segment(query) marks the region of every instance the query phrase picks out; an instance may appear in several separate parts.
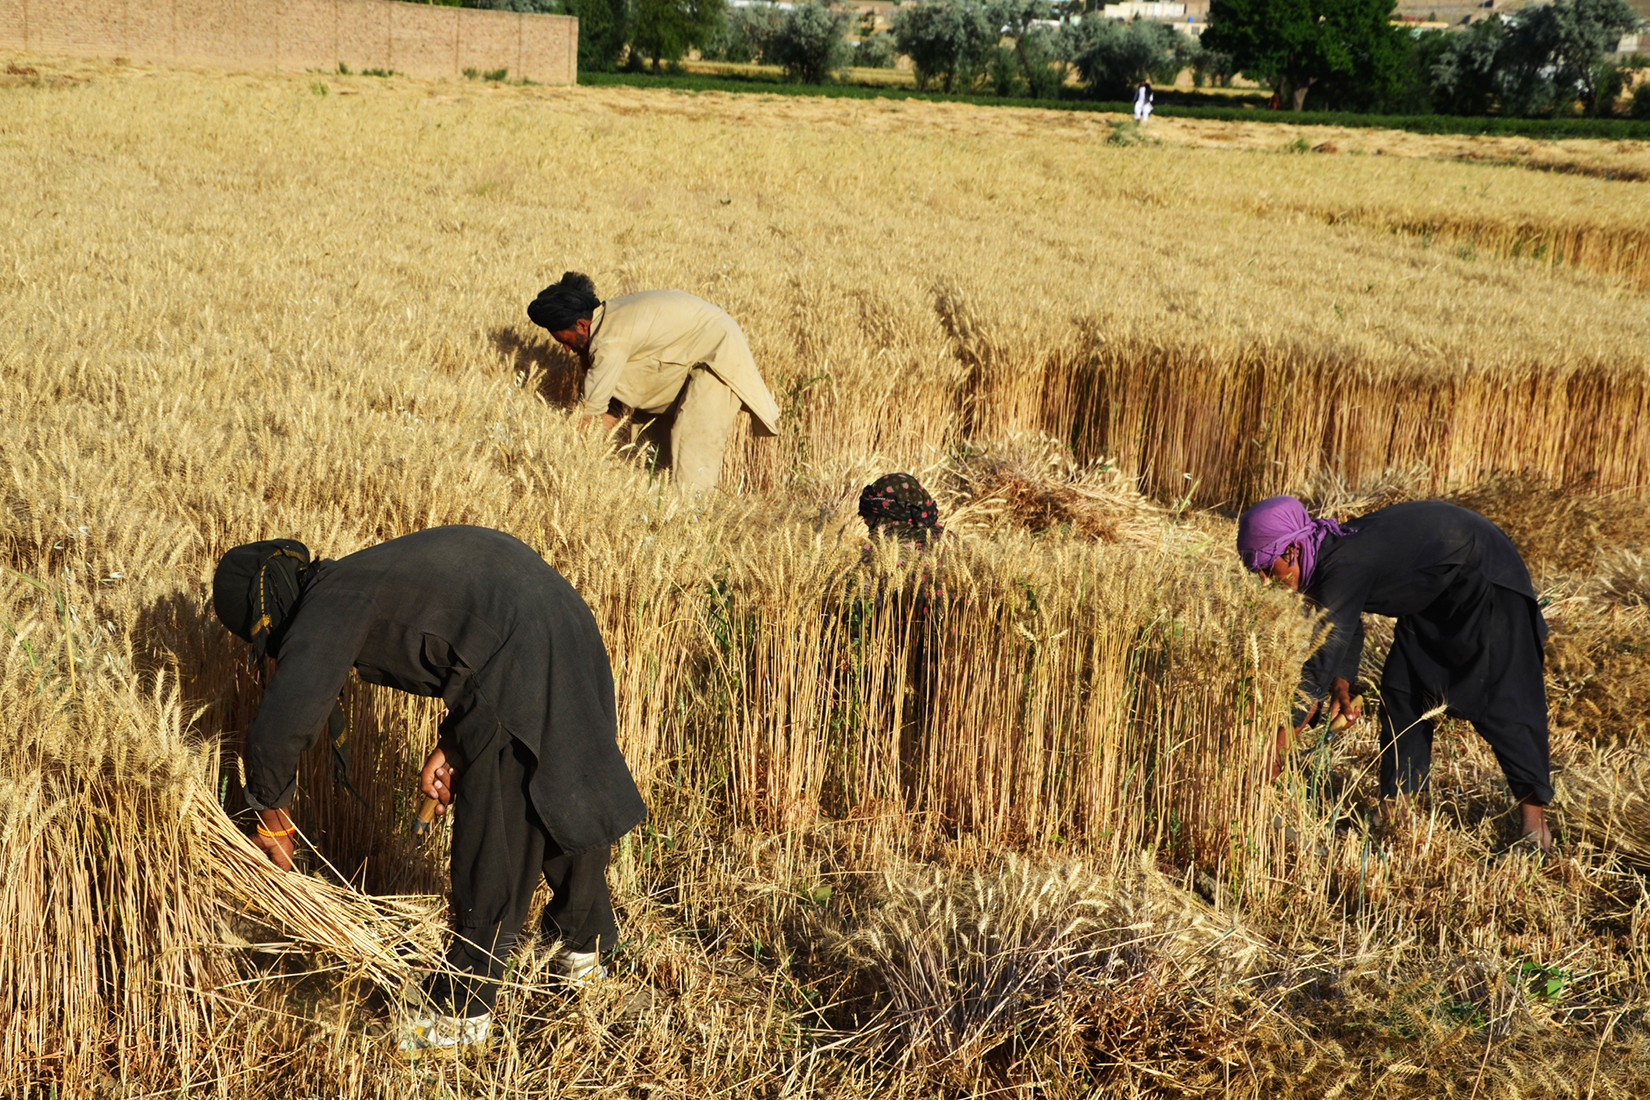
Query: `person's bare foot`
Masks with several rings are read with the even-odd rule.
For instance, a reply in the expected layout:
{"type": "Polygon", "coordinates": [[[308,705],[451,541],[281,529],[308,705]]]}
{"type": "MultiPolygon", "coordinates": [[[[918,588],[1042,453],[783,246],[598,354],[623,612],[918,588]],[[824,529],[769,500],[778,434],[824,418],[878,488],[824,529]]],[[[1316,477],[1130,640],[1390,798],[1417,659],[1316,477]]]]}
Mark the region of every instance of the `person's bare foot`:
{"type": "Polygon", "coordinates": [[[1553,842],[1550,830],[1545,818],[1544,807],[1526,798],[1518,804],[1521,817],[1521,840],[1531,840],[1544,852],[1551,851],[1553,842]]]}
{"type": "Polygon", "coordinates": [[[1408,824],[1412,814],[1411,799],[1403,795],[1393,797],[1382,798],[1378,805],[1378,816],[1382,825],[1388,828],[1396,828],[1408,824]]]}

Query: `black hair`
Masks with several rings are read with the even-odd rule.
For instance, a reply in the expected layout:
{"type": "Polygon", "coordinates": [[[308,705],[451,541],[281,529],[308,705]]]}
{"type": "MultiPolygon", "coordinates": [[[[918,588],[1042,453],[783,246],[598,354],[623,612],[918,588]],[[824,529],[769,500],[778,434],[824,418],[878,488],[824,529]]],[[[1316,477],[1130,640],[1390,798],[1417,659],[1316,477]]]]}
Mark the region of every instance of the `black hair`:
{"type": "Polygon", "coordinates": [[[527,307],[528,316],[536,324],[552,332],[564,331],[573,327],[579,319],[589,319],[601,302],[596,293],[593,281],[583,273],[570,271],[564,273],[559,281],[545,288],[527,307]]]}

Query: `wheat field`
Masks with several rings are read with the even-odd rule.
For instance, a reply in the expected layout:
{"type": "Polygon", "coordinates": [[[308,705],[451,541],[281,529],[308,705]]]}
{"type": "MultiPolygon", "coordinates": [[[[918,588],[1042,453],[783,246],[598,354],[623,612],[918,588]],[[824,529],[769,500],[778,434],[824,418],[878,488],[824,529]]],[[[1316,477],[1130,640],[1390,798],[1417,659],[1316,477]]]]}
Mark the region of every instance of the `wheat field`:
{"type": "Polygon", "coordinates": [[[1380,151],[1312,152],[1166,119],[1139,136],[1105,116],[954,106],[159,69],[17,57],[0,81],[0,629],[0,1036],[0,1094],[25,1096],[780,1095],[1632,1095],[1645,1080],[1641,740],[1647,586],[1641,558],[1650,186],[1631,142],[1517,152],[1488,139],[1381,137],[1380,151]],[[501,1006],[505,1039],[485,1056],[406,1066],[387,1040],[398,999],[441,933],[442,845],[411,849],[404,824],[440,708],[353,682],[348,690],[355,801],[318,753],[304,763],[298,811],[314,873],[282,877],[237,836],[239,736],[257,707],[257,680],[206,605],[212,565],[231,544],[287,535],[330,557],[443,522],[501,527],[536,547],[589,601],[614,658],[622,745],[653,815],[618,847],[611,876],[624,934],[609,982],[573,997],[548,986],[546,943],[524,949],[501,1006]],[[1241,577],[1231,548],[1233,508],[1285,488],[1346,514],[1387,499],[1447,492],[1504,523],[1556,604],[1551,683],[1567,848],[1545,866],[1506,856],[1500,775],[1470,731],[1441,739],[1437,796],[1422,817],[1385,832],[1370,826],[1372,735],[1359,730],[1270,784],[1264,751],[1317,629],[1290,601],[1241,577]],[[780,438],[739,440],[714,499],[681,500],[629,439],[577,429],[574,365],[525,319],[525,301],[568,267],[590,272],[604,296],[669,285],[715,300],[739,320],[784,413],[780,438]],[[864,552],[858,486],[900,468],[934,487],[956,538],[920,563],[864,552]],[[1562,155],[1589,171],[1536,171],[1562,155]]]}

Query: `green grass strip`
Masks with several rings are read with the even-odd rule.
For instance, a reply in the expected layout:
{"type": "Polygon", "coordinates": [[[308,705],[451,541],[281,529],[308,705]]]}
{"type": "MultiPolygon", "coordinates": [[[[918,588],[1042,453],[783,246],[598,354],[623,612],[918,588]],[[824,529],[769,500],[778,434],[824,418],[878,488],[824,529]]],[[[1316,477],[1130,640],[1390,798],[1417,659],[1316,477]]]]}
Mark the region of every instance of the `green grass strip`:
{"type": "MultiPolygon", "coordinates": [[[[1172,93],[1160,92],[1155,113],[1161,117],[1400,130],[1424,134],[1501,135],[1537,138],[1595,138],[1617,140],[1650,140],[1650,120],[1574,118],[1541,119],[1434,115],[1385,115],[1322,111],[1273,111],[1262,108],[1179,105],[1164,101],[1172,93]]],[[[858,99],[920,100],[1043,109],[1131,114],[1131,104],[1072,97],[1055,100],[920,92],[912,89],[854,84],[805,85],[765,76],[714,76],[692,73],[604,73],[580,71],[578,78],[580,85],[660,88],[683,92],[715,92],[809,96],[858,99]]]]}

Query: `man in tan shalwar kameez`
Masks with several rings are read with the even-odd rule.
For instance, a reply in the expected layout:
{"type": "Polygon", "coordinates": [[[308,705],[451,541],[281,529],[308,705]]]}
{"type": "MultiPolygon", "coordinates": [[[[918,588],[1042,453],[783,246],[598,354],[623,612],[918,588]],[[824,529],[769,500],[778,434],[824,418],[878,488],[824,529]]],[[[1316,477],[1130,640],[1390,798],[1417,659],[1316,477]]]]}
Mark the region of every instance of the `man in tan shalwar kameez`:
{"type": "Polygon", "coordinates": [[[676,407],[670,434],[671,467],[677,484],[692,490],[713,488],[718,482],[725,447],[741,408],[749,408],[759,433],[778,434],[779,409],[756,367],[745,337],[736,322],[717,306],[679,290],[644,291],[603,302],[597,298],[590,278],[570,271],[528,305],[529,316],[580,357],[586,368],[581,409],[610,428],[619,422],[612,408],[614,402],[639,413],[658,417],[676,407]]]}

